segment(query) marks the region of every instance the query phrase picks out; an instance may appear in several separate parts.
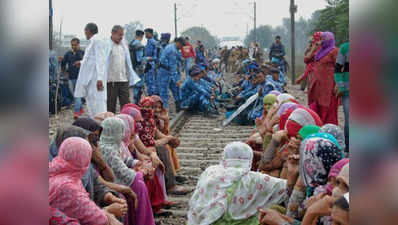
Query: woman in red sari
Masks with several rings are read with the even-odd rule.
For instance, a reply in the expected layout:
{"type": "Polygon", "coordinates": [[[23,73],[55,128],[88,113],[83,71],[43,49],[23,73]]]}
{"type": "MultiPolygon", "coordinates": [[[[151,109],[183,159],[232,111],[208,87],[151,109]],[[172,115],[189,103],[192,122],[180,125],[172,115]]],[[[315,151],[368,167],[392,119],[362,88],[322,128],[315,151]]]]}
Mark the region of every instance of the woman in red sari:
{"type": "Polygon", "coordinates": [[[158,155],[160,159],[163,163],[165,168],[165,180],[167,192],[168,194],[184,195],[193,190],[191,190],[178,185],[176,183],[175,177],[173,173],[171,163],[166,145],[177,141],[178,139],[172,136],[167,136],[161,133],[156,127],[156,123],[154,119],[153,104],[153,99],[150,97],[143,97],[140,101],[141,113],[143,120],[136,123],[136,127],[138,135],[141,140],[146,147],[155,147],[157,151],[158,155]]]}
{"type": "Polygon", "coordinates": [[[338,125],[338,119],[337,115],[338,109],[338,100],[334,91],[335,85],[334,76],[335,64],[339,49],[335,45],[335,41],[334,34],[330,32],[323,32],[321,36],[321,40],[315,44],[322,47],[320,47],[315,56],[315,62],[313,70],[314,74],[314,77],[310,87],[314,91],[311,91],[313,95],[314,101],[309,107],[316,112],[320,117],[324,124],[330,123],[338,125]]]}

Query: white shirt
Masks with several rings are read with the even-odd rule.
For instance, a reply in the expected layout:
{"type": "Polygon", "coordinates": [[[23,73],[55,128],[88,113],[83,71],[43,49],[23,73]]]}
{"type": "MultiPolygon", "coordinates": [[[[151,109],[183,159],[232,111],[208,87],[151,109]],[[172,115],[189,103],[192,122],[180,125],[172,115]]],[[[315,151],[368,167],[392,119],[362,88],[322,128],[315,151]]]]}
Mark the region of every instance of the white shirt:
{"type": "Polygon", "coordinates": [[[114,42],[112,42],[112,48],[110,58],[109,67],[108,82],[126,82],[128,81],[127,77],[126,68],[126,59],[124,50],[122,45],[121,44],[117,44],[114,42]]]}
{"type": "Polygon", "coordinates": [[[81,64],[74,94],[75,97],[83,97],[86,99],[88,112],[91,118],[92,118],[99,113],[106,112],[106,99],[107,95],[106,84],[103,91],[98,91],[96,85],[97,81],[101,81],[105,82],[106,78],[106,70],[105,49],[104,42],[99,39],[95,34],[89,41],[89,43],[85,50],[85,53],[81,64]]]}

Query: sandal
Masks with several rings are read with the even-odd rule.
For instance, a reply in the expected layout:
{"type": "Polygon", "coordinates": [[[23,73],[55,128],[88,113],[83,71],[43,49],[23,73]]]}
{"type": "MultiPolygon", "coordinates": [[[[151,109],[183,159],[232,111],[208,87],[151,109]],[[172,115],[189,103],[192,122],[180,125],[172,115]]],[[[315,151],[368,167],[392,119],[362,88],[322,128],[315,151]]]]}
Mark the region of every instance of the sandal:
{"type": "Polygon", "coordinates": [[[157,210],[159,211],[154,212],[154,216],[157,217],[168,217],[172,215],[173,213],[169,211],[166,211],[162,209],[157,210]]]}

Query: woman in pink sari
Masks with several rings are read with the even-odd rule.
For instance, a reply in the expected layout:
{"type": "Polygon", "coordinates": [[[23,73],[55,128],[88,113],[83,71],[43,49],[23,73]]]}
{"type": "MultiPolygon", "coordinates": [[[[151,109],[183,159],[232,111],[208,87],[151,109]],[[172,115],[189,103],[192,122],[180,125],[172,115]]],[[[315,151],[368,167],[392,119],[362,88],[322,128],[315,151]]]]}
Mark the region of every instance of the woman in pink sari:
{"type": "Polygon", "coordinates": [[[335,45],[335,41],[334,34],[330,32],[323,32],[321,36],[321,40],[315,45],[322,46],[317,52],[315,56],[315,63],[313,68],[314,76],[313,80],[310,87],[313,99],[313,101],[310,108],[317,113],[320,117],[324,124],[330,123],[338,125],[338,119],[337,115],[338,109],[338,99],[336,96],[334,89],[336,85],[334,79],[335,64],[337,57],[339,49],[335,45]]]}
{"type": "MultiPolygon", "coordinates": [[[[77,137],[70,137],[63,142],[60,147],[58,156],[54,158],[52,162],[49,163],[49,205],[54,208],[58,209],[63,212],[67,216],[79,220],[80,224],[91,225],[96,225],[121,224],[110,212],[111,208],[107,208],[101,209],[90,199],[88,194],[82,185],[81,178],[88,169],[91,159],[92,149],[89,143],[84,139],[77,137]]],[[[125,210],[127,212],[127,204],[125,210]]]]}

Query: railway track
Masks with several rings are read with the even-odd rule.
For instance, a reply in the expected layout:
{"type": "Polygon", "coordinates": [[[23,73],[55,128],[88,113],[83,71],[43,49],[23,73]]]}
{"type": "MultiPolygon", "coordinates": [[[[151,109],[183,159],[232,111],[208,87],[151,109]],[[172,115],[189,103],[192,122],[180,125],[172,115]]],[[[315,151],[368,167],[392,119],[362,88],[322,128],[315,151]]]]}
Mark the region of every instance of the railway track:
{"type": "MultiPolygon", "coordinates": [[[[222,122],[225,118],[225,110],[220,108],[220,115],[215,118],[205,118],[202,116],[194,115],[184,112],[176,113],[174,109],[174,103],[170,98],[170,123],[172,134],[179,137],[181,141],[181,145],[177,148],[177,152],[182,168],[178,171],[178,175],[182,175],[188,178],[184,186],[194,189],[201,173],[208,167],[219,163],[225,145],[230,142],[235,141],[246,141],[253,129],[253,126],[240,126],[231,124],[226,127],[222,127],[222,122]]],[[[182,196],[168,195],[168,200],[179,203],[170,209],[173,215],[166,217],[159,217],[155,218],[157,223],[163,225],[185,225],[187,220],[186,217],[188,209],[188,204],[192,193],[182,196]]],[[[61,111],[59,116],[49,116],[49,138],[51,140],[57,128],[63,125],[73,123],[73,113],[71,109],[61,111]]],[[[299,86],[292,86],[288,81],[287,89],[299,102],[306,103],[306,94],[301,91],[299,86]]],[[[340,106],[339,113],[339,118],[340,124],[344,124],[344,118],[340,106]]],[[[232,80],[232,74],[225,74],[227,80],[232,80]]]]}
{"type": "MultiPolygon", "coordinates": [[[[228,143],[234,141],[246,141],[253,129],[253,126],[238,126],[233,124],[223,128],[221,124],[225,117],[225,111],[221,111],[217,118],[206,118],[202,116],[189,114],[184,112],[177,114],[171,124],[172,128],[172,133],[180,138],[181,144],[177,149],[179,160],[182,168],[178,172],[178,174],[187,177],[188,181],[183,185],[191,188],[195,188],[198,179],[201,173],[208,167],[212,165],[218,164],[221,158],[224,146],[228,143]]],[[[179,204],[169,210],[174,214],[168,218],[156,217],[157,224],[170,225],[175,225],[186,224],[186,217],[188,209],[188,204],[192,193],[184,196],[169,195],[167,199],[179,204]]]]}

